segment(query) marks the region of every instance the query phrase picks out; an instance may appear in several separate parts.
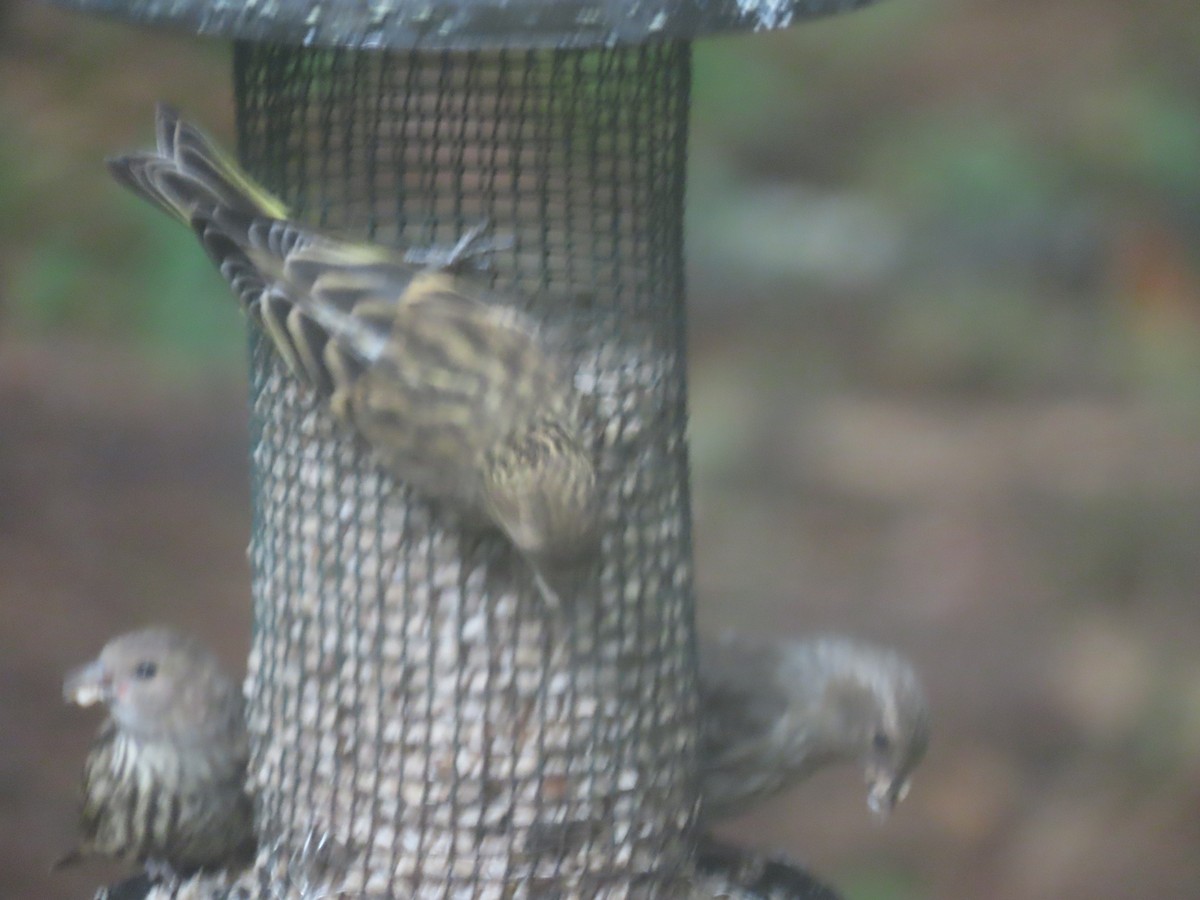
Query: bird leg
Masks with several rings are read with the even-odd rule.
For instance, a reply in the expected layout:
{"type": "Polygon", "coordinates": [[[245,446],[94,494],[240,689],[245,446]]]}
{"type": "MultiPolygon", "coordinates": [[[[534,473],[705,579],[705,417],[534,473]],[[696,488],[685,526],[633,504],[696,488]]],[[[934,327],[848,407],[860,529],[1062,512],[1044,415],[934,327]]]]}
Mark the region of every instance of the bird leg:
{"type": "Polygon", "coordinates": [[[468,263],[477,270],[484,271],[490,268],[488,257],[497,252],[511,248],[513,244],[512,236],[500,238],[485,235],[490,226],[489,220],[484,218],[466,231],[453,246],[436,245],[410,248],[405,251],[404,257],[407,262],[433,269],[459,271],[468,263]]]}

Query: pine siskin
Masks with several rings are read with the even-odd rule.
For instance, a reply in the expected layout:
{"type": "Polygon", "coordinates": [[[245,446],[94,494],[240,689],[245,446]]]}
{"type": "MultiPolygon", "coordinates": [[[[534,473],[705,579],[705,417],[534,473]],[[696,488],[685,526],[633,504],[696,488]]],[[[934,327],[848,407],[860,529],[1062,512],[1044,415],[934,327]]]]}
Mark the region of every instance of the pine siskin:
{"type": "Polygon", "coordinates": [[[911,666],[893,651],[837,636],[794,641],[756,639],[728,630],[715,640],[702,643],[699,652],[700,703],[702,723],[701,759],[703,810],[708,820],[734,814],[795,783],[829,763],[859,761],[865,766],[870,810],[882,819],[906,795],[912,771],[923,757],[929,738],[929,717],[926,697],[911,666]]]}
{"type": "Polygon", "coordinates": [[[221,671],[217,659],[196,641],[167,629],[155,628],[125,634],[110,641],[96,660],[70,673],[64,683],[64,698],[85,707],[103,701],[110,713],[93,742],[85,764],[81,816],[82,843],[55,863],[56,870],[93,855],[145,863],[152,869],[183,875],[201,869],[229,868],[248,862],[254,851],[253,809],[244,787],[248,750],[241,689],[221,671]]]}
{"type": "Polygon", "coordinates": [[[255,183],[204,134],[164,104],[157,109],[157,149],[108,160],[115,179],[191,227],[253,320],[261,325],[294,374],[328,400],[331,410],[361,434],[393,473],[431,497],[452,499],[470,514],[494,522],[529,561],[551,599],[572,594],[593,566],[599,543],[596,478],[591,456],[581,437],[578,398],[565,363],[545,347],[534,321],[452,268],[469,252],[461,243],[440,268],[414,263],[412,252],[342,238],[289,220],[289,209],[255,183]]]}

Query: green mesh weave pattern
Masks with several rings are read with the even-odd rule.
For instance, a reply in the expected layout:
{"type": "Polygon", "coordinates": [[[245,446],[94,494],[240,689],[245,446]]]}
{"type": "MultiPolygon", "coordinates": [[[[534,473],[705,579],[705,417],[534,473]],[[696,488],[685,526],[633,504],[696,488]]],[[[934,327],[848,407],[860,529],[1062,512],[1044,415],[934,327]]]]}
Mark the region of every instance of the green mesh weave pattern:
{"type": "Polygon", "coordinates": [[[484,216],[513,245],[494,256],[493,283],[541,321],[574,364],[605,495],[601,598],[570,623],[545,615],[526,567],[499,535],[466,529],[454,511],[416,495],[381,471],[363,445],[286,372],[265,341],[252,339],[255,633],[250,663],[250,724],[256,747],[251,767],[264,843],[248,895],[297,897],[326,890],[385,897],[627,896],[660,891],[687,867],[694,806],[694,635],[684,389],[682,215],[690,59],[686,43],[599,51],[372,53],[239,44],[234,57],[240,157],[249,170],[307,220],[393,244],[448,244],[484,216]]]}

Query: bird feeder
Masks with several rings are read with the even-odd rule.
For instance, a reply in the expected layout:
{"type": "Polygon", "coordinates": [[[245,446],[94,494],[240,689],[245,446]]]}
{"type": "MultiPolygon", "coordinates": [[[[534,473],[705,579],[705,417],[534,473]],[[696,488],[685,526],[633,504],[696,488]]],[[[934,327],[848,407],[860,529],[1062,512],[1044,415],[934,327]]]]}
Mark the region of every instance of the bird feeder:
{"type": "MultiPolygon", "coordinates": [[[[685,387],[683,209],[692,40],[709,33],[773,29],[862,5],[863,0],[370,0],[54,0],[64,6],[232,39],[238,151],[242,164],[304,220],[388,244],[446,245],[483,220],[508,241],[490,260],[493,286],[557,334],[587,405],[587,424],[603,494],[603,547],[597,597],[567,620],[546,614],[528,571],[500,536],[480,533],[383,472],[364,445],[290,376],[268,343],[251,329],[254,629],[247,689],[260,850],[252,872],[153,889],[148,896],[264,898],[685,896],[696,885],[696,693],[685,387]]],[[[746,889],[781,896],[830,896],[792,871],[778,890],[757,882],[746,889]]]]}

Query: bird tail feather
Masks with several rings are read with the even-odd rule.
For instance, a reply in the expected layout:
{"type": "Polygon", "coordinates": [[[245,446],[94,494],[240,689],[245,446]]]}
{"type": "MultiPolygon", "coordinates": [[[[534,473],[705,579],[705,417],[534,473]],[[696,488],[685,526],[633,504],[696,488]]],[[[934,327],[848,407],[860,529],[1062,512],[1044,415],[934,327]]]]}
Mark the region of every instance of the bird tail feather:
{"type": "Polygon", "coordinates": [[[290,211],[284,204],[246,174],[229,155],[197,127],[183,120],[177,110],[169,105],[161,103],[156,107],[156,127],[157,145],[155,150],[136,152],[107,159],[106,164],[115,179],[171,216],[190,226],[198,209],[218,209],[272,219],[286,219],[290,211]]]}

